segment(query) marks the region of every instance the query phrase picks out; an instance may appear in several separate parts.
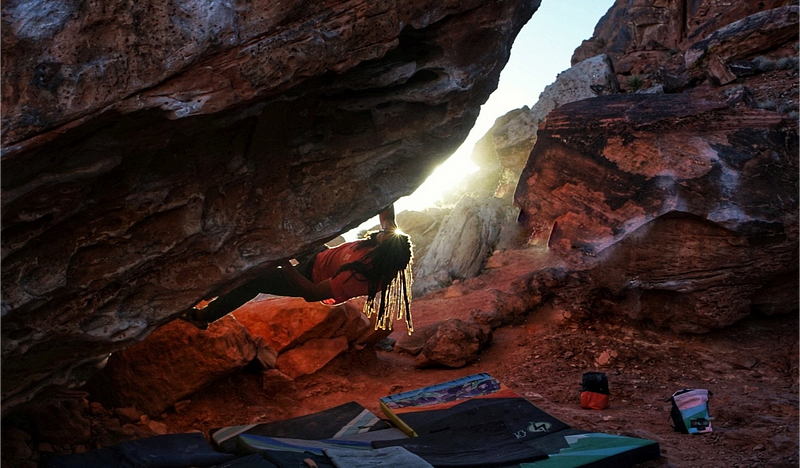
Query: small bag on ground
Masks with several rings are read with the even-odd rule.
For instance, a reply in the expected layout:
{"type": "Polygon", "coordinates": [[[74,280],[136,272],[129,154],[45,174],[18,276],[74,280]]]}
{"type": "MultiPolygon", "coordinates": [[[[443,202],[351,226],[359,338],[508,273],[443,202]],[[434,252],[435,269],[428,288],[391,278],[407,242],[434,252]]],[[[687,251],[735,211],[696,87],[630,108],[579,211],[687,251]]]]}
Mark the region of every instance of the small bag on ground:
{"type": "Polygon", "coordinates": [[[609,406],[609,387],[607,377],[603,372],[588,372],[583,374],[582,378],[581,407],[587,409],[603,410],[609,406]]]}
{"type": "Polygon", "coordinates": [[[673,427],[676,431],[689,434],[705,433],[712,432],[711,418],[708,409],[708,402],[713,393],[705,389],[683,389],[674,393],[671,397],[665,401],[672,401],[671,418],[673,423],[673,427]]]}

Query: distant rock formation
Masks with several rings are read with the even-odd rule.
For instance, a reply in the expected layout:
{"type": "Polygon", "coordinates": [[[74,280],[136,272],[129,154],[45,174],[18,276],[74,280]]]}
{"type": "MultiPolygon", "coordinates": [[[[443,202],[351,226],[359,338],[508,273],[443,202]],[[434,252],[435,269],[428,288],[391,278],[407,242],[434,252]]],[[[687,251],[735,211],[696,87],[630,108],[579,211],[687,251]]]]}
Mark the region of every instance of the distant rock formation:
{"type": "Polygon", "coordinates": [[[500,241],[503,227],[514,223],[517,211],[500,199],[492,198],[479,198],[464,196],[442,221],[439,229],[428,248],[425,256],[415,263],[413,291],[416,298],[432,291],[450,285],[455,280],[475,277],[482,271],[486,261],[491,255],[500,241]]]}
{"type": "Polygon", "coordinates": [[[580,280],[576,283],[555,285],[551,293],[573,303],[565,307],[586,313],[607,310],[649,320],[679,332],[704,332],[729,325],[753,313],[789,313],[798,310],[798,68],[797,51],[798,6],[785,2],[739,3],[729,9],[708,1],[687,6],[675,1],[670,8],[659,9],[643,1],[618,2],[599,24],[594,37],[575,52],[574,62],[591,53],[609,53],[621,84],[633,84],[624,78],[641,75],[641,88],[660,88],[661,94],[641,93],[604,96],[564,105],[551,112],[538,131],[538,139],[514,195],[531,245],[556,254],[580,280]],[[684,22],[674,20],[679,12],[687,18],[684,22]]]}
{"type": "MultiPolygon", "coordinates": [[[[598,23],[591,38],[587,40],[573,53],[572,65],[604,52],[611,57],[621,88],[629,91],[628,79],[634,77],[641,79],[645,88],[659,83],[670,89],[684,89],[689,77],[683,74],[688,65],[685,53],[693,44],[699,44],[710,36],[745,18],[772,10],[771,15],[783,16],[779,8],[797,4],[795,0],[767,0],[756,2],[731,2],[697,1],[688,2],[676,0],[661,1],[647,0],[617,0],[614,5],[598,23]]],[[[773,43],[769,45],[762,44],[757,47],[760,51],[770,51],[789,41],[791,35],[796,41],[797,29],[784,21],[774,29],[787,28],[785,33],[773,34],[774,26],[764,23],[764,32],[753,28],[754,35],[749,38],[740,37],[741,45],[756,45],[762,38],[773,43]]]]}
{"type": "Polygon", "coordinates": [[[492,128],[475,146],[471,159],[481,167],[477,174],[470,177],[455,190],[455,196],[460,197],[452,209],[443,215],[438,231],[415,265],[414,295],[419,296],[450,285],[455,280],[476,277],[481,271],[494,250],[517,247],[520,234],[516,224],[517,210],[510,202],[521,172],[535,143],[538,126],[549,112],[560,105],[618,91],[618,84],[607,56],[600,55],[584,61],[558,75],[554,83],[546,87],[533,107],[515,110],[498,119],[492,128]]]}
{"type": "MultiPolygon", "coordinates": [[[[572,66],[545,90],[535,107],[515,110],[502,117],[476,146],[472,157],[482,168],[461,190],[471,207],[506,197],[515,184],[520,226],[531,249],[546,252],[530,266],[540,270],[550,301],[575,312],[606,309],[649,320],[679,332],[704,332],[729,325],[754,312],[773,314],[797,311],[798,232],[797,178],[798,60],[798,7],[789,2],[725,5],[712,2],[653,2],[620,0],[597,25],[595,36],[576,50],[572,66]],[[514,171],[523,171],[518,185],[514,171]]],[[[493,263],[482,244],[470,244],[459,237],[475,214],[462,208],[462,214],[449,213],[433,243],[450,248],[435,247],[420,263],[417,288],[426,293],[484,270],[454,276],[453,264],[464,256],[484,266],[493,263]]],[[[493,233],[509,227],[485,225],[482,232],[493,233]]]]}
{"type": "MultiPolygon", "coordinates": [[[[530,243],[552,250],[578,270],[591,269],[586,279],[629,304],[631,313],[669,326],[677,331],[706,331],[728,325],[748,315],[764,288],[797,283],[798,252],[797,199],[798,181],[797,123],[783,115],[721,100],[709,101],[689,93],[658,95],[617,95],[578,102],[556,109],[539,129],[539,139],[519,184],[515,199],[521,208],[520,218],[531,234],[530,243]]],[[[783,305],[783,313],[797,309],[797,297],[783,305]]]]}
{"type": "Polygon", "coordinates": [[[552,110],[566,104],[603,95],[619,93],[619,87],[611,61],[607,55],[601,54],[580,62],[559,74],[554,82],[545,88],[529,112],[523,112],[500,126],[496,126],[490,133],[494,149],[501,167],[511,174],[506,177],[516,183],[532,149],[535,144],[538,127],[552,110]]]}
{"type": "Polygon", "coordinates": [[[50,385],[77,386],[96,370],[108,354],[136,343],[201,298],[228,291],[284,257],[297,256],[360,224],[422,183],[424,177],[464,140],[482,105],[495,88],[516,34],[538,7],[539,0],[408,2],[340,2],[334,6],[316,2],[251,2],[237,9],[215,1],[183,5],[109,0],[101,3],[3,3],[2,184],[2,347],[2,410],[21,404],[50,385]]]}

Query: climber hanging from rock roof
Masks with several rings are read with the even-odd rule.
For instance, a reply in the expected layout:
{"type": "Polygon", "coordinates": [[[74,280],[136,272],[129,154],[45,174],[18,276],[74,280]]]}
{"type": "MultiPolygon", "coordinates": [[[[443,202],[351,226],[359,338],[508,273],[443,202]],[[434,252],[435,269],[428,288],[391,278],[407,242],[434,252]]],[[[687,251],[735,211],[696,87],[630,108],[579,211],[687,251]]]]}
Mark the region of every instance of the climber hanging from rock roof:
{"type": "Polygon", "coordinates": [[[331,305],[359,296],[367,296],[363,309],[368,318],[376,314],[375,329],[391,329],[394,317],[400,320],[405,319],[409,335],[414,330],[410,313],[413,249],[410,237],[399,230],[395,220],[394,206],[390,206],[379,214],[381,230],[366,233],[365,238],[320,251],[301,261],[295,267],[288,259],[271,269],[227,293],[214,299],[202,308],[197,305],[187,310],[179,318],[205,331],[209,324],[232,312],[261,293],[302,298],[309,302],[318,301],[331,305]]]}

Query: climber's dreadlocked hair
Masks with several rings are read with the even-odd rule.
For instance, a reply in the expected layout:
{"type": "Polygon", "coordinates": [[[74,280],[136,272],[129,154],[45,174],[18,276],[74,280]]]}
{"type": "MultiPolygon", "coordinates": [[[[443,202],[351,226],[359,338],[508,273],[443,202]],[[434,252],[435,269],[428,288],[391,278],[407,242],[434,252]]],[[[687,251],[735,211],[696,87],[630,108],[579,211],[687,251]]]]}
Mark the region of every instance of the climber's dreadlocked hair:
{"type": "Polygon", "coordinates": [[[365,279],[368,283],[368,294],[363,311],[369,319],[376,312],[375,329],[392,329],[394,316],[400,321],[405,317],[408,333],[413,333],[413,324],[410,310],[412,277],[413,247],[409,236],[398,232],[393,233],[378,245],[377,238],[379,231],[367,232],[357,249],[372,247],[371,251],[360,261],[352,262],[341,266],[338,272],[348,271],[365,279]]]}

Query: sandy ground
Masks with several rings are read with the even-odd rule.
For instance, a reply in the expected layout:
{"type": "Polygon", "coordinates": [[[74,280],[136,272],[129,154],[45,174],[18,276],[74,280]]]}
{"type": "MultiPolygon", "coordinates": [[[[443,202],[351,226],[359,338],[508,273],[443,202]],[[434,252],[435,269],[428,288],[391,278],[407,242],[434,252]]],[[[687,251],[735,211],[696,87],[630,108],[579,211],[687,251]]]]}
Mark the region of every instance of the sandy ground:
{"type": "MultiPolygon", "coordinates": [[[[478,362],[461,369],[415,369],[412,357],[398,352],[355,350],[341,356],[317,373],[268,392],[263,390],[261,374],[256,371],[241,373],[219,382],[194,396],[190,405],[179,414],[171,410],[160,419],[173,432],[210,429],[229,425],[277,421],[326,409],[350,401],[356,401],[380,416],[379,397],[485,371],[542,408],[575,428],[652,439],[660,443],[662,459],[641,465],[647,467],[798,467],[798,317],[753,317],[727,329],[703,335],[676,335],[643,322],[617,317],[574,317],[546,307],[530,315],[523,324],[495,329],[491,345],[483,353],[478,362]],[[664,400],[681,388],[705,388],[714,392],[710,404],[714,433],[701,435],[687,435],[674,432],[669,422],[670,404],[664,400]],[[587,371],[602,371],[608,375],[611,393],[611,408],[599,411],[581,409],[579,403],[581,377],[587,371]]],[[[429,313],[428,321],[449,316],[446,306],[429,313]]]]}

